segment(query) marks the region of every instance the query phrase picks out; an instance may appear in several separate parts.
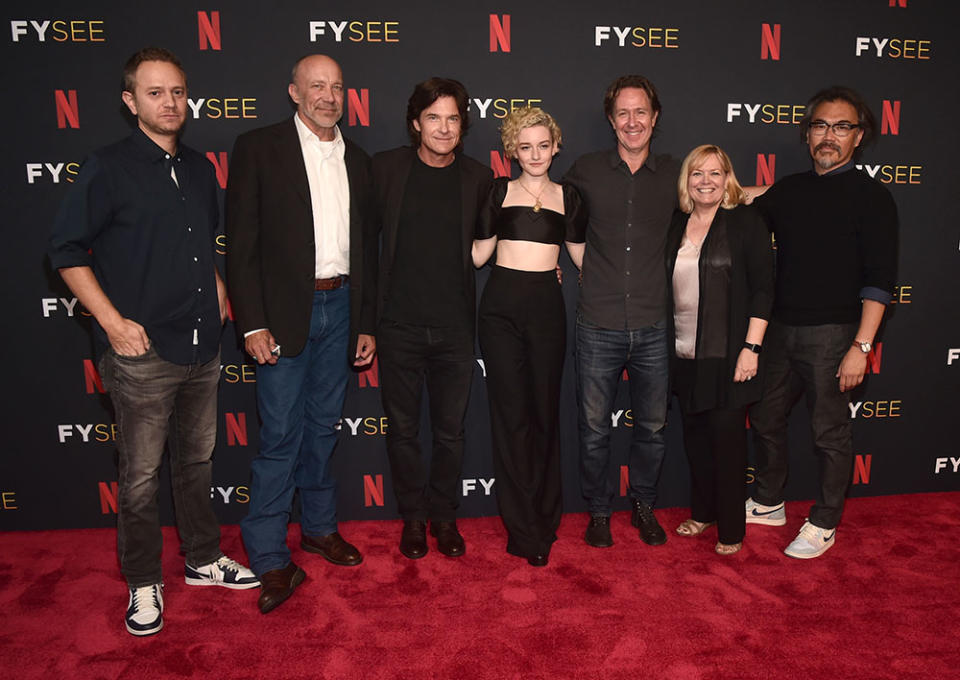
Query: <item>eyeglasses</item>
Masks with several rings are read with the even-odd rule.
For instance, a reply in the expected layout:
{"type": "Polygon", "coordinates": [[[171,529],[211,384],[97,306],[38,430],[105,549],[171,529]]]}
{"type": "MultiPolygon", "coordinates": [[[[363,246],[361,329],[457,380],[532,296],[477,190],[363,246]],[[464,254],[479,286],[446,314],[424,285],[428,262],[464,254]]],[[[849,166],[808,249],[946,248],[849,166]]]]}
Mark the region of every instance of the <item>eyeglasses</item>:
{"type": "Polygon", "coordinates": [[[859,124],[852,123],[845,121],[841,121],[831,124],[823,120],[818,119],[810,122],[808,128],[809,132],[817,136],[824,135],[828,130],[832,130],[835,136],[839,138],[847,137],[853,130],[859,128],[859,124]]]}

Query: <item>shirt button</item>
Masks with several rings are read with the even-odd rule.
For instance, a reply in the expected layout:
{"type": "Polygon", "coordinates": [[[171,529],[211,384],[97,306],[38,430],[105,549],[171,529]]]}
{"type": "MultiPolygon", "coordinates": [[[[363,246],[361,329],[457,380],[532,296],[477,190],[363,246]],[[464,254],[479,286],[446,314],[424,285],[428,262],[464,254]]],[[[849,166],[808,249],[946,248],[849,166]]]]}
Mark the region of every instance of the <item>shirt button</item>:
{"type": "Polygon", "coordinates": [[[202,288],[198,288],[198,290],[197,288],[198,292],[202,292],[202,288]]]}
{"type": "Polygon", "coordinates": [[[628,270],[624,273],[628,276],[630,275],[630,271],[628,270]]]}
{"type": "Polygon", "coordinates": [[[187,228],[188,232],[192,232],[192,228],[188,227],[187,228]]]}
{"type": "Polygon", "coordinates": [[[165,154],[165,159],[168,160],[170,159],[170,155],[169,154],[165,154]]]}
{"type": "Polygon", "coordinates": [[[626,251],[629,252],[631,251],[631,246],[626,246],[626,251]]]}
{"type": "MultiPolygon", "coordinates": [[[[193,258],[194,262],[198,262],[198,258],[196,257],[193,258]]],[[[629,251],[629,248],[628,249],[629,251]]]]}
{"type": "Polygon", "coordinates": [[[199,316],[197,319],[198,324],[200,321],[201,323],[201,319],[199,316]]]}

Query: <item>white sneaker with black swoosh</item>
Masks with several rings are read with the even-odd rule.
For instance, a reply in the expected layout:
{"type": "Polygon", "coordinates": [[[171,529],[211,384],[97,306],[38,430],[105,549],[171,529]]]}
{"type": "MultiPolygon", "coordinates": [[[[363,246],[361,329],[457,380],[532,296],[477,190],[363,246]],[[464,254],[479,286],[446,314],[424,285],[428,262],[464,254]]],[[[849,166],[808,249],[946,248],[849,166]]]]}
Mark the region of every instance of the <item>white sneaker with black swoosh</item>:
{"type": "Polygon", "coordinates": [[[783,552],[788,556],[799,559],[808,559],[818,557],[834,545],[836,528],[826,529],[812,525],[807,519],[794,541],[783,552]]]}
{"type": "Polygon", "coordinates": [[[773,506],[767,506],[758,503],[751,498],[748,498],[745,504],[746,520],[746,524],[759,524],[773,526],[782,526],[786,524],[785,506],[783,502],[773,506]]]}

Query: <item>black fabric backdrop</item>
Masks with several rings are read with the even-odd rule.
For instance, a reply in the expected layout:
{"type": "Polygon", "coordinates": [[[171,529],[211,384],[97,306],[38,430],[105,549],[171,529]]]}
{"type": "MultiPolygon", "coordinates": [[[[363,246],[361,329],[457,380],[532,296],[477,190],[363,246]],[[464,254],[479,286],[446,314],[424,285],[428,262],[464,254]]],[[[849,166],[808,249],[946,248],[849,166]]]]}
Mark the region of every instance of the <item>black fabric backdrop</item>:
{"type": "MultiPolygon", "coordinates": [[[[851,496],[960,489],[957,413],[960,402],[960,328],[956,301],[960,230],[949,209],[958,148],[953,116],[958,109],[955,3],[909,0],[703,3],[697,0],[601,2],[392,3],[388,2],[261,3],[245,0],[219,5],[174,1],[158,4],[107,2],[7,2],[3,67],[5,132],[2,199],[5,251],[0,294],[8,320],[1,335],[6,389],[2,409],[4,442],[0,463],[0,530],[108,526],[114,523],[116,462],[108,397],[97,387],[88,319],[45,259],[46,239],[55,210],[87,152],[126,135],[129,126],[119,96],[120,67],[129,55],[146,44],[166,46],[181,57],[188,75],[191,102],[184,142],[211,157],[226,181],[233,140],[239,133],[293,115],[286,91],[291,63],[306,52],[328,53],[342,64],[349,93],[341,130],[371,153],[405,143],[404,106],[414,83],[436,74],[459,78],[470,90],[472,127],[464,143],[467,154],[496,167],[500,120],[511,107],[532,103],[552,112],[564,129],[564,145],[551,173],[557,179],[580,153],[613,146],[614,138],[601,110],[602,94],[613,77],[630,72],[644,73],[657,84],[663,105],[653,149],[681,156],[698,143],[718,143],[730,153],[742,184],[764,182],[810,167],[796,124],[807,98],[822,86],[842,82],[862,91],[885,129],[861,159],[864,169],[888,185],[899,207],[901,224],[899,290],[880,337],[871,374],[852,399],[857,462],[851,496]]],[[[336,459],[341,519],[396,517],[382,432],[385,427],[375,372],[352,377],[336,459]]],[[[224,523],[237,522],[247,510],[250,460],[258,448],[253,369],[240,352],[231,322],[224,332],[219,431],[211,497],[224,523]]],[[[479,353],[468,418],[462,515],[496,513],[484,379],[479,353]]],[[[585,510],[579,491],[573,361],[567,360],[561,409],[565,511],[585,510]]],[[[817,472],[802,403],[792,421],[790,498],[813,497],[817,472]]],[[[686,465],[673,408],[659,504],[683,505],[688,499],[686,465]]],[[[621,465],[631,432],[626,385],[622,385],[615,410],[614,448],[621,465]]],[[[577,294],[575,271],[564,255],[564,289],[571,321],[577,294]]],[[[164,522],[173,520],[167,485],[161,495],[164,522]]],[[[217,251],[230,248],[221,235],[217,251]]]]}

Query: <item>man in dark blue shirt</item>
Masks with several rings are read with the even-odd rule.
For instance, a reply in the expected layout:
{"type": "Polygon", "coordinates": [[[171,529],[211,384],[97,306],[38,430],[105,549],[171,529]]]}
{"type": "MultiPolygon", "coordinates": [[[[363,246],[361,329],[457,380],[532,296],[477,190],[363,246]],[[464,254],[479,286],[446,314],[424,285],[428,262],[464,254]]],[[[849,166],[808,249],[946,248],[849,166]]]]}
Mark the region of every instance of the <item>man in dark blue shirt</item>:
{"type": "Polygon", "coordinates": [[[57,216],[50,242],[50,261],[85,308],[93,315],[100,371],[114,404],[118,433],[118,554],[130,592],[125,625],[134,636],[152,635],[162,629],[163,591],[161,566],[162,538],[158,513],[158,475],[165,443],[169,444],[175,513],[185,555],[185,583],[245,589],[260,585],[251,571],[221,553],[219,523],[210,506],[211,456],[215,443],[220,334],[226,311],[226,290],[213,262],[214,233],[219,219],[213,168],[202,155],[178,143],[186,112],[186,77],[176,57],[165,49],[147,48],[133,55],[125,66],[123,100],[138,122],[130,137],[93,153],[84,163],[57,216]]]}

